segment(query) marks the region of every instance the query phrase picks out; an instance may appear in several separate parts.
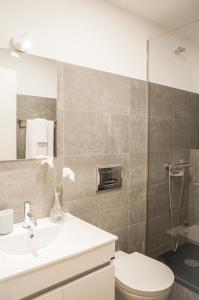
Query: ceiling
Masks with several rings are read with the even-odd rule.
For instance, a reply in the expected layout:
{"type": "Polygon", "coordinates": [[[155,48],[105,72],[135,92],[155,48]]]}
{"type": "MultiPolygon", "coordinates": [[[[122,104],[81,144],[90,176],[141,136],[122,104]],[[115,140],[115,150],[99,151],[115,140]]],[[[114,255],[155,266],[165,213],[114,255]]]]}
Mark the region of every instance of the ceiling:
{"type": "Polygon", "coordinates": [[[199,0],[106,0],[109,2],[116,5],[121,8],[126,10],[148,21],[161,26],[168,29],[173,29],[187,24],[199,19],[199,0]]]}

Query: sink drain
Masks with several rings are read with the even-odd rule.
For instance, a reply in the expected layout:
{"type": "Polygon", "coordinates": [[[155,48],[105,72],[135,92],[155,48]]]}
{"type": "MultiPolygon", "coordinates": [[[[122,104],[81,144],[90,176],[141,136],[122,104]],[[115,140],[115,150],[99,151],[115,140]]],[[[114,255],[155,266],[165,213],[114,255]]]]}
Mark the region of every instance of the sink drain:
{"type": "Polygon", "coordinates": [[[192,267],[192,268],[199,267],[199,261],[192,259],[185,259],[184,262],[187,266],[192,267]]]}

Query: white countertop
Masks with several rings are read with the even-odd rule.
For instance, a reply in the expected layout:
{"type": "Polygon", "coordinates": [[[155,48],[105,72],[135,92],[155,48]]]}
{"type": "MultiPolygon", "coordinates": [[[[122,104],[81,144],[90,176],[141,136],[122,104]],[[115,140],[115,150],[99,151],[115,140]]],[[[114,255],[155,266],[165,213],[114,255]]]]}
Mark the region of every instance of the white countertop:
{"type": "MultiPolygon", "coordinates": [[[[44,248],[38,250],[35,255],[31,253],[25,254],[18,254],[16,255],[10,254],[0,251],[0,283],[23,274],[63,260],[67,260],[71,258],[82,254],[105,245],[116,241],[117,237],[94,226],[68,213],[65,216],[65,221],[62,223],[53,223],[47,218],[39,219],[37,229],[35,230],[47,227],[51,228],[55,226],[59,226],[59,233],[56,238],[44,248]]],[[[23,223],[14,225],[13,233],[9,234],[10,237],[26,232],[28,230],[23,228],[23,223]]],[[[6,239],[6,236],[0,236],[0,240],[6,239]]]]}

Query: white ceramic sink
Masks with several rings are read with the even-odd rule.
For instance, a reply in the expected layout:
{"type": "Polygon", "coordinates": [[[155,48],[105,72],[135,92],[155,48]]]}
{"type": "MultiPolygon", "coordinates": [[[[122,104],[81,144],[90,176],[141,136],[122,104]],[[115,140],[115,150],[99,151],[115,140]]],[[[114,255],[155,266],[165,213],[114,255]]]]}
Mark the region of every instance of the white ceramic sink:
{"type": "Polygon", "coordinates": [[[53,223],[47,218],[37,220],[38,226],[32,231],[24,228],[22,223],[14,225],[14,229],[12,233],[4,236],[0,236],[0,300],[16,300],[23,299],[40,291],[85,273],[89,271],[111,263],[115,253],[115,242],[117,237],[102,230],[72,215],[67,213],[64,222],[57,224],[53,223]],[[31,238],[32,233],[34,236],[31,238]]]}
{"type": "Polygon", "coordinates": [[[64,225],[60,224],[54,224],[50,222],[46,224],[44,223],[40,223],[39,226],[29,229],[22,228],[22,226],[17,226],[12,234],[0,237],[0,251],[10,255],[24,255],[30,253],[37,255],[38,251],[48,246],[53,242],[54,242],[62,230],[64,225]]]}
{"type": "Polygon", "coordinates": [[[0,281],[12,276],[29,271],[32,269],[41,268],[42,266],[51,264],[57,261],[63,260],[83,253],[100,246],[115,242],[116,237],[98,228],[75,217],[70,214],[66,214],[65,219],[63,223],[52,223],[49,218],[37,219],[38,226],[35,229],[30,231],[29,229],[23,228],[23,223],[15,224],[14,229],[12,233],[4,236],[0,234],[0,281]]]}

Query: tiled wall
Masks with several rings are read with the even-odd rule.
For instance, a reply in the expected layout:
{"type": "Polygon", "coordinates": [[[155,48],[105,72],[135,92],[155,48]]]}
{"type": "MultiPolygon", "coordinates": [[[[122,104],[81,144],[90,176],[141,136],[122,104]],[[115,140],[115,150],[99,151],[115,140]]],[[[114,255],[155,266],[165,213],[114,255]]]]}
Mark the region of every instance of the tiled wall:
{"type": "Polygon", "coordinates": [[[43,217],[47,215],[52,204],[53,198],[53,194],[51,180],[46,168],[42,166],[40,160],[31,160],[27,161],[0,162],[0,166],[0,210],[8,208],[14,209],[15,222],[19,222],[23,220],[23,209],[24,201],[31,201],[32,205],[32,213],[36,218],[43,217]]]}
{"type": "Polygon", "coordinates": [[[130,150],[129,148],[130,156],[130,174],[129,178],[130,182],[129,189],[129,252],[138,251],[143,252],[145,251],[146,229],[147,203],[146,192],[147,192],[148,154],[148,84],[143,81],[132,80],[131,108],[130,119],[130,150]]]}
{"type": "MultiPolygon", "coordinates": [[[[190,149],[199,148],[199,95],[189,92],[151,83],[149,89],[149,175],[148,198],[148,230],[147,241],[149,254],[155,256],[165,251],[170,247],[170,237],[165,233],[171,226],[169,206],[168,187],[168,171],[164,168],[167,161],[183,159],[190,160],[190,149]]],[[[182,205],[182,210],[181,223],[187,217],[188,207],[188,197],[190,177],[189,172],[186,172],[182,205]]],[[[180,181],[177,179],[173,181],[173,196],[175,200],[175,206],[177,209],[177,202],[180,190],[180,181]]],[[[177,215],[177,210],[175,210],[175,220],[177,215]]]]}
{"type": "Polygon", "coordinates": [[[188,213],[188,218],[190,226],[191,225],[198,224],[199,222],[199,203],[198,198],[199,200],[199,150],[191,150],[190,153],[190,159],[191,167],[190,171],[191,175],[191,179],[189,193],[188,213]]]}
{"type": "MultiPolygon", "coordinates": [[[[40,97],[25,95],[17,95],[17,119],[24,120],[38,118],[44,118],[48,120],[56,120],[56,99],[50,98],[40,97]]],[[[25,157],[25,146],[26,134],[26,130],[25,128],[21,128],[17,125],[17,159],[24,159],[25,157]]]]}
{"type": "MultiPolygon", "coordinates": [[[[76,183],[65,182],[64,189],[64,206],[67,210],[89,222],[118,235],[119,237],[118,248],[128,251],[142,250],[145,237],[146,211],[146,179],[147,157],[147,86],[145,82],[103,72],[62,63],[58,63],[58,80],[57,123],[58,130],[57,143],[58,158],[57,163],[60,168],[64,165],[73,169],[76,175],[76,183]],[[123,165],[123,189],[114,191],[96,193],[96,167],[108,165],[123,165]]],[[[47,216],[53,200],[53,192],[50,174],[45,166],[41,166],[41,161],[27,161],[5,162],[0,163],[0,188],[1,194],[0,209],[11,207],[15,209],[15,222],[23,220],[23,203],[27,200],[32,202],[33,213],[37,218],[47,216]]]]}
{"type": "Polygon", "coordinates": [[[119,248],[127,251],[142,250],[142,246],[145,236],[146,208],[146,192],[147,120],[147,86],[144,82],[103,72],[62,63],[58,64],[59,84],[58,94],[59,104],[58,113],[63,121],[62,133],[64,137],[59,148],[59,153],[63,159],[64,165],[70,167],[77,174],[75,183],[66,182],[64,189],[64,205],[67,210],[87,221],[119,236],[119,248]],[[96,193],[96,167],[109,165],[123,165],[123,188],[119,190],[96,193]]]}

